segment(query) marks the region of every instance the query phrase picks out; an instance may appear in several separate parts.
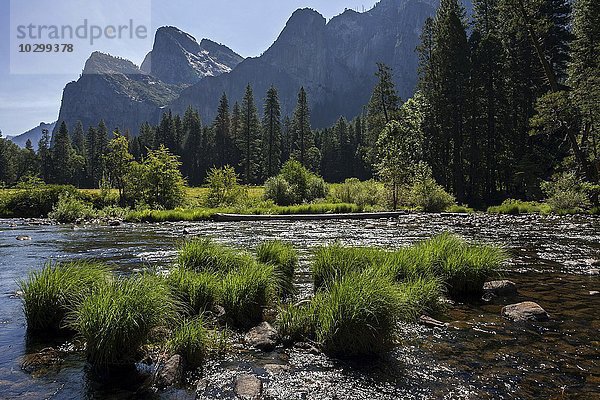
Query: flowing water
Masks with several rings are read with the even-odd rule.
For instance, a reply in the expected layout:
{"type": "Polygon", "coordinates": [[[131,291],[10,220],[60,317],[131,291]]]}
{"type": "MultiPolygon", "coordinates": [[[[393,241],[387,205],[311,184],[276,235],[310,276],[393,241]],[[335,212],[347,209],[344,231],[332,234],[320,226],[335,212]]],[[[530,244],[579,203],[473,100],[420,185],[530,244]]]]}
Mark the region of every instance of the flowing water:
{"type": "Polygon", "coordinates": [[[578,216],[521,216],[410,214],[394,220],[212,223],[126,224],[117,227],[34,225],[21,221],[0,221],[0,398],[36,399],[109,398],[136,398],[132,380],[101,385],[90,378],[81,352],[71,352],[59,365],[29,374],[21,369],[22,356],[48,346],[69,345],[28,338],[16,281],[49,259],[92,258],[106,260],[124,273],[149,267],[165,267],[174,260],[176,243],[184,238],[184,230],[191,235],[209,235],[220,241],[250,250],[263,240],[279,238],[293,242],[301,252],[302,265],[297,278],[301,296],[308,296],[312,290],[308,268],[311,247],[336,240],[349,245],[370,245],[392,248],[403,246],[444,231],[453,231],[468,239],[505,244],[513,256],[505,271],[506,277],[518,285],[519,294],[516,298],[453,304],[443,319],[450,324],[447,329],[410,325],[402,326],[402,344],[380,360],[339,361],[301,348],[281,349],[265,354],[240,347],[207,364],[198,377],[203,383],[197,396],[193,385],[156,394],[156,398],[234,398],[233,383],[235,375],[252,372],[263,381],[265,398],[288,399],[600,399],[600,293],[600,276],[591,274],[593,260],[600,260],[600,218],[578,216]],[[501,306],[524,300],[535,300],[550,313],[551,322],[518,324],[500,318],[501,306]],[[31,241],[16,241],[18,235],[30,235],[31,241]]]}

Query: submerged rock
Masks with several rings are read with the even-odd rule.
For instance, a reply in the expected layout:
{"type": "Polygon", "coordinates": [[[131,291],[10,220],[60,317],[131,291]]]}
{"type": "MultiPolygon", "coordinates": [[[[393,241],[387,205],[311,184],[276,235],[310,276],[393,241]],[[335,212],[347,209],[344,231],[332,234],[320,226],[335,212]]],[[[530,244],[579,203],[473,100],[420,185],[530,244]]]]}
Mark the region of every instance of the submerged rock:
{"type": "Polygon", "coordinates": [[[236,395],[244,399],[257,399],[261,396],[262,392],[262,382],[256,376],[248,374],[244,374],[236,377],[235,379],[234,388],[236,395]]]}
{"type": "Polygon", "coordinates": [[[118,220],[110,220],[108,224],[110,225],[108,226],[120,226],[121,224],[122,223],[118,220]]]}
{"type": "Polygon", "coordinates": [[[263,322],[257,326],[253,328],[246,334],[244,339],[248,344],[265,351],[272,351],[276,346],[278,342],[278,332],[267,322],[263,322]]]}
{"type": "Polygon", "coordinates": [[[485,294],[496,296],[513,296],[517,294],[517,289],[515,283],[509,280],[499,280],[493,281],[485,282],[483,288],[485,294]]]}
{"type": "Polygon", "coordinates": [[[600,291],[589,291],[589,295],[593,296],[596,295],[600,294],[600,291]]]}
{"type": "Polygon", "coordinates": [[[20,235],[16,237],[16,240],[21,241],[26,241],[31,240],[31,237],[26,235],[20,235]]]}
{"type": "Polygon", "coordinates": [[[156,379],[156,386],[160,388],[164,388],[178,384],[182,381],[184,369],[183,363],[183,359],[181,355],[175,354],[168,359],[160,369],[157,374],[156,379]]]}
{"type": "Polygon", "coordinates": [[[508,305],[502,308],[501,315],[516,322],[535,321],[547,321],[549,317],[548,313],[537,303],[530,301],[526,301],[524,302],[508,305]]]}
{"type": "Polygon", "coordinates": [[[28,373],[32,373],[47,369],[58,364],[62,363],[63,359],[60,352],[52,347],[47,347],[36,353],[28,354],[24,356],[21,364],[21,368],[28,373]]]}
{"type": "Polygon", "coordinates": [[[275,375],[281,373],[290,371],[291,367],[289,365],[279,364],[265,364],[264,369],[271,374],[275,375]]]}
{"type": "Polygon", "coordinates": [[[419,318],[419,323],[423,325],[431,327],[445,328],[449,325],[448,324],[437,320],[426,315],[421,315],[419,318]]]}

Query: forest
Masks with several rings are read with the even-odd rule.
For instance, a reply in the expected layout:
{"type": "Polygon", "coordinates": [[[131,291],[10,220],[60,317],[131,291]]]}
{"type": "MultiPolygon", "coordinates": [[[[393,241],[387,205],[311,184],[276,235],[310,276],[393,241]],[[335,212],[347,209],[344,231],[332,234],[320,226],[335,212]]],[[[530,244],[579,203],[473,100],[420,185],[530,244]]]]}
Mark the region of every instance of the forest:
{"type": "Polygon", "coordinates": [[[115,138],[123,137],[128,141],[123,163],[141,162],[161,146],[178,159],[177,163],[189,186],[203,185],[211,168],[233,166],[242,183],[259,185],[277,174],[286,161],[293,159],[328,182],[343,182],[346,178],[377,179],[388,186],[395,209],[402,188],[412,183],[416,176],[429,175],[461,204],[482,208],[499,203],[506,199],[539,200],[548,195],[542,189],[552,181],[577,187],[587,195],[589,205],[598,203],[600,91],[600,4],[593,0],[579,0],[572,3],[566,0],[476,0],[470,19],[458,0],[442,0],[436,15],[425,22],[419,47],[419,80],[414,96],[409,99],[399,99],[394,86],[392,68],[377,62],[377,84],[362,113],[350,121],[342,116],[331,128],[312,129],[306,90],[299,88],[297,105],[292,115],[282,115],[276,86],[269,89],[259,107],[252,87],[248,84],[243,100],[232,103],[223,93],[215,121],[201,121],[197,111],[190,108],[181,116],[166,110],[157,126],[144,123],[137,132],[121,132],[100,122],[97,126],[83,127],[81,123],[71,127],[59,122],[59,130],[52,136],[46,131],[35,151],[31,142],[23,149],[0,137],[0,184],[10,188],[32,177],[54,184],[70,184],[80,188],[116,187],[114,161],[116,149],[109,144],[115,138]]]}

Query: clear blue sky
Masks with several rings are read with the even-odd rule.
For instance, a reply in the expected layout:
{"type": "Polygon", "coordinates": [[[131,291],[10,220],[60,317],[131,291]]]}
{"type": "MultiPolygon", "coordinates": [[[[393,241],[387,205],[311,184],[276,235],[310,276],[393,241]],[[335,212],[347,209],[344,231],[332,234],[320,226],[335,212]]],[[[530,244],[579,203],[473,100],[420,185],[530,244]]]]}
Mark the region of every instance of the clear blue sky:
{"type": "MultiPolygon", "coordinates": [[[[173,25],[193,35],[198,41],[203,38],[208,38],[226,45],[243,56],[257,56],[269,47],[278,36],[292,12],[298,8],[309,7],[318,11],[328,19],[342,12],[347,8],[368,10],[375,4],[375,0],[213,0],[174,0],[168,1],[146,0],[151,6],[152,36],[157,27],[168,25],[173,25]]],[[[78,79],[78,73],[45,75],[37,74],[22,75],[10,74],[9,52],[10,46],[10,0],[0,0],[0,97],[0,128],[4,136],[20,134],[42,122],[52,122],[57,118],[63,88],[67,82],[78,79]]],[[[20,6],[27,7],[31,20],[35,21],[36,15],[43,15],[49,12],[53,2],[45,0],[19,0],[20,6]]],[[[129,59],[139,65],[147,52],[151,49],[150,45],[123,49],[116,55],[129,59]]],[[[86,56],[73,61],[73,71],[82,71],[86,56]]],[[[79,2],[82,8],[101,0],[69,0],[79,2]]],[[[96,48],[102,52],[108,49],[96,48]]]]}

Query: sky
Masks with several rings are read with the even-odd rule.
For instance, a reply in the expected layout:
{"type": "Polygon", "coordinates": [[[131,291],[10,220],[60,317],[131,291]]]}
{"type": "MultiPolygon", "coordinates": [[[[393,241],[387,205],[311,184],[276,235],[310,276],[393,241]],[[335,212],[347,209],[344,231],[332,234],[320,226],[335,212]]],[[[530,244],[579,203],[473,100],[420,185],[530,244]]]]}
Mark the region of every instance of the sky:
{"type": "MultiPolygon", "coordinates": [[[[77,80],[87,58],[94,49],[129,59],[139,66],[151,47],[154,33],[158,27],[168,25],[175,26],[189,33],[199,41],[204,37],[226,45],[243,56],[258,56],[274,42],[292,13],[299,8],[313,8],[329,19],[349,8],[359,11],[371,9],[376,0],[230,0],[172,0],[168,1],[150,0],[88,0],[0,0],[0,126],[3,136],[20,134],[44,122],[52,122],[57,119],[64,86],[71,81],[77,80]],[[85,18],[101,15],[101,24],[119,24],[133,14],[139,16],[142,23],[151,27],[146,40],[130,41],[101,41],[94,44],[74,42],[78,51],[71,54],[19,54],[16,50],[18,46],[16,25],[26,22],[40,25],[50,23],[59,25],[68,24],[76,25],[85,18]],[[111,11],[101,10],[102,5],[111,11]]],[[[40,41],[31,39],[28,43],[36,43],[40,41]]],[[[63,39],[60,43],[71,41],[63,39]]]]}

